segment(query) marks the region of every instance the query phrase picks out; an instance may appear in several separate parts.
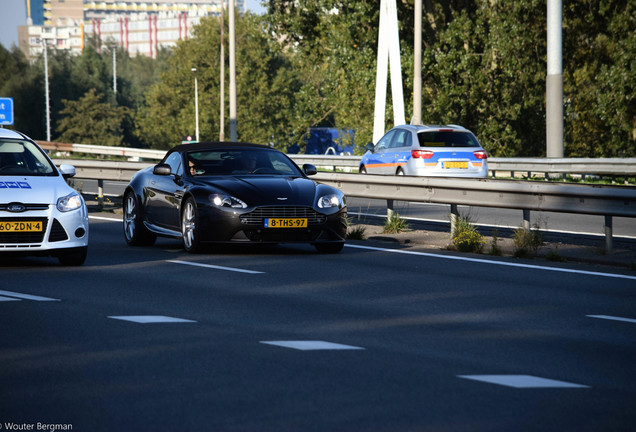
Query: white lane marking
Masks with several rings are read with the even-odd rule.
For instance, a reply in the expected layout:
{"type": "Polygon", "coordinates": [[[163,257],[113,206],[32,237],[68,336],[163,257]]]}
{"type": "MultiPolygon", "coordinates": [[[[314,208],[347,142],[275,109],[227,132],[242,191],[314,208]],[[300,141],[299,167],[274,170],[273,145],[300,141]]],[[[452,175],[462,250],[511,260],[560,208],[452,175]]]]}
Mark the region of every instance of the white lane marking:
{"type": "Polygon", "coordinates": [[[12,298],[0,296],[0,302],[17,301],[21,301],[21,300],[16,298],[12,298]]]}
{"type": "Polygon", "coordinates": [[[619,321],[632,323],[636,323],[636,319],[617,317],[613,316],[601,315],[586,315],[587,317],[596,318],[602,319],[619,321]]]}
{"type": "Polygon", "coordinates": [[[589,386],[538,377],[527,375],[458,375],[458,377],[473,380],[494,384],[516,388],[589,388],[589,386]]]}
{"type": "Polygon", "coordinates": [[[230,271],[243,273],[254,274],[262,274],[265,272],[250,270],[219,266],[186,261],[174,260],[167,260],[167,262],[178,264],[188,265],[201,267],[215,269],[230,271]]]}
{"type": "Polygon", "coordinates": [[[322,341],[262,341],[259,343],[305,351],[314,350],[364,350],[365,348],[328,342],[322,341]]]}
{"type": "Polygon", "coordinates": [[[95,216],[89,215],[89,219],[101,220],[103,221],[118,222],[122,222],[122,219],[107,218],[105,217],[95,216]]]}
{"type": "Polygon", "coordinates": [[[487,264],[543,270],[550,271],[579,274],[617,278],[632,280],[636,280],[636,276],[588,271],[544,266],[508,262],[482,259],[466,257],[446,255],[396,249],[391,249],[349,244],[345,244],[345,246],[355,248],[379,251],[385,252],[398,253],[454,260],[466,261],[487,264]]]}
{"type": "Polygon", "coordinates": [[[36,301],[60,301],[59,299],[55,299],[51,298],[43,297],[32,295],[13,292],[9,291],[0,290],[0,295],[10,297],[21,299],[36,301]]]}
{"type": "Polygon", "coordinates": [[[139,323],[143,324],[150,323],[195,323],[196,321],[184,319],[165,316],[157,315],[143,315],[141,316],[109,316],[108,318],[139,323]]]}

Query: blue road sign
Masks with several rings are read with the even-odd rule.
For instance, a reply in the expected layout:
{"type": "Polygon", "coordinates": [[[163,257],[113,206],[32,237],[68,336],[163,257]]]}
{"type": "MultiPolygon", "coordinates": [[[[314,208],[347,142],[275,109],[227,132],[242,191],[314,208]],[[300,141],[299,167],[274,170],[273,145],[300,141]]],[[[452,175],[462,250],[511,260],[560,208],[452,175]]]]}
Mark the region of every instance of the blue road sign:
{"type": "Polygon", "coordinates": [[[8,98],[0,97],[0,125],[14,125],[13,104],[13,98],[8,98]]]}

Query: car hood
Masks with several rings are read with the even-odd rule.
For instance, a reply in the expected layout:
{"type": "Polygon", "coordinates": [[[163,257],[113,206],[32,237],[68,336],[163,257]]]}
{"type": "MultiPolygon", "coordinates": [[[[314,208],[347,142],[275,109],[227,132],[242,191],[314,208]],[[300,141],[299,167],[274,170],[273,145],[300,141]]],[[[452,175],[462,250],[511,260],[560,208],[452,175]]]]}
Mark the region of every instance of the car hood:
{"type": "Polygon", "coordinates": [[[54,177],[28,176],[0,176],[0,202],[5,203],[17,202],[25,204],[29,203],[46,204],[55,204],[58,198],[65,196],[71,193],[73,189],[69,187],[61,176],[54,177]]]}
{"type": "Polygon", "coordinates": [[[204,180],[202,182],[216,189],[220,189],[244,201],[250,206],[254,206],[266,204],[273,205],[279,204],[292,205],[302,205],[311,206],[314,204],[316,191],[316,183],[309,179],[301,177],[275,176],[263,175],[256,175],[252,176],[234,176],[204,180]]]}

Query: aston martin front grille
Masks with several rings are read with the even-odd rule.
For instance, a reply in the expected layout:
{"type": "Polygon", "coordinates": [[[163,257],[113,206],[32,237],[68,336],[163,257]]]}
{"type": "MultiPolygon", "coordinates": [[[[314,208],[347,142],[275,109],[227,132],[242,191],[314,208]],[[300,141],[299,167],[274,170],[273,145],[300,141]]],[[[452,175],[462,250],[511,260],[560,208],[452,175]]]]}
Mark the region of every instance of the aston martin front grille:
{"type": "Polygon", "coordinates": [[[316,212],[313,208],[309,207],[281,206],[272,206],[270,207],[259,207],[249,213],[240,216],[241,222],[245,224],[255,224],[262,225],[265,218],[308,218],[308,224],[322,224],[326,222],[326,216],[316,212]]]}

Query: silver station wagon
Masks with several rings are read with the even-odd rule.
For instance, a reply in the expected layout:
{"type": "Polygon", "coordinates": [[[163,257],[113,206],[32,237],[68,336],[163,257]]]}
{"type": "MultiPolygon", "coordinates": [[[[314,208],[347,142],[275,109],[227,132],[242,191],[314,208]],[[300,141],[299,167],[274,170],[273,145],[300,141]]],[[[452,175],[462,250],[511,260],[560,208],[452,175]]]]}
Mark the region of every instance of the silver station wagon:
{"type": "Polygon", "coordinates": [[[423,125],[400,125],[389,130],[378,142],[375,146],[371,144],[367,145],[368,152],[362,157],[359,167],[359,173],[394,175],[434,176],[451,177],[484,178],[488,176],[487,153],[482,147],[473,133],[463,127],[454,125],[437,126],[423,125]]]}

